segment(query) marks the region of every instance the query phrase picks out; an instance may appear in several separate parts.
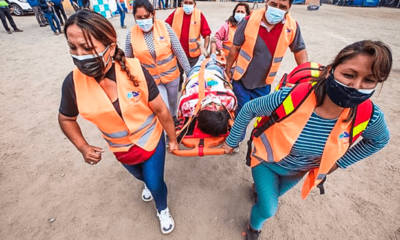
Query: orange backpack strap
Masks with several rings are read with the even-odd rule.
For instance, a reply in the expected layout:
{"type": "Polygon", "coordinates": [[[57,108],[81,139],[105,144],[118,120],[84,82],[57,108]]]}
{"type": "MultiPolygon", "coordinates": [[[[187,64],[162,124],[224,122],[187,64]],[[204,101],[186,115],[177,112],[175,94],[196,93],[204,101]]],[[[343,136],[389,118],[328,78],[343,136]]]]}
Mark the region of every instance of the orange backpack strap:
{"type": "Polygon", "coordinates": [[[258,122],[256,127],[252,131],[250,138],[248,141],[248,150],[246,156],[246,165],[250,166],[251,157],[250,157],[252,150],[252,144],[253,138],[258,137],[265,131],[275,123],[281,121],[292,114],[297,110],[312,91],[315,85],[315,83],[306,82],[301,84],[295,85],[283,101],[273,112],[270,116],[265,116],[258,122]]]}

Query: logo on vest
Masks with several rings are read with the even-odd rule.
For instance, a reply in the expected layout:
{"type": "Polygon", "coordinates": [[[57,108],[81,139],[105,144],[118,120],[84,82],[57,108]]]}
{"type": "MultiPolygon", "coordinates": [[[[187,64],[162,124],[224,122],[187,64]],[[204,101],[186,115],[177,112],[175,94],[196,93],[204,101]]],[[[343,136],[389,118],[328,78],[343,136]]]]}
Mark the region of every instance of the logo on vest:
{"type": "Polygon", "coordinates": [[[141,96],[140,91],[130,91],[132,92],[128,92],[127,95],[127,99],[129,100],[133,100],[134,102],[138,102],[141,98],[141,96]]]}
{"type": "Polygon", "coordinates": [[[286,29],[286,33],[291,33],[293,31],[290,29],[286,29]]]}
{"type": "Polygon", "coordinates": [[[344,131],[346,132],[344,132],[339,136],[339,140],[340,140],[344,143],[348,143],[349,141],[349,136],[350,136],[348,132],[344,131]]]}
{"type": "Polygon", "coordinates": [[[160,36],[158,40],[161,42],[165,41],[165,37],[164,36],[160,36]]]}

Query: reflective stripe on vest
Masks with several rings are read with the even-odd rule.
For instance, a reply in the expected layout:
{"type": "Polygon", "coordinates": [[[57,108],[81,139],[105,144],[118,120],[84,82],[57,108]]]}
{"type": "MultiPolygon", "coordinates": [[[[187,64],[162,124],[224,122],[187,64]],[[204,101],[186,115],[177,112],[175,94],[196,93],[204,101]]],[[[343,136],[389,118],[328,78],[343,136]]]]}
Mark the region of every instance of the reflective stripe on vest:
{"type": "MultiPolygon", "coordinates": [[[[312,114],[316,105],[316,98],[313,86],[315,83],[302,83],[295,86],[282,103],[274,112],[277,116],[278,120],[258,137],[254,137],[253,141],[254,147],[251,156],[251,167],[256,166],[264,161],[269,162],[279,162],[287,156],[303,130],[312,114]]],[[[373,112],[372,101],[368,100],[358,106],[356,116],[352,121],[343,122],[350,114],[350,108],[344,109],[339,117],[328,138],[323,151],[319,168],[314,169],[310,171],[303,186],[302,193],[303,200],[308,196],[309,192],[321,182],[331,169],[338,159],[346,153],[352,143],[354,143],[366,128],[373,112]]]]}
{"type": "MultiPolygon", "coordinates": [[[[196,8],[194,8],[194,10],[191,15],[189,31],[189,54],[192,58],[200,56],[201,54],[200,48],[198,46],[196,42],[202,40],[200,39],[201,15],[201,11],[196,8]]],[[[173,19],[172,27],[174,31],[177,35],[178,39],[180,39],[181,35],[184,14],[183,8],[180,7],[175,11],[173,19]]]]}
{"type": "MultiPolygon", "coordinates": [[[[253,54],[255,47],[261,22],[265,12],[265,9],[261,9],[259,10],[253,11],[249,19],[244,33],[245,35],[245,41],[241,48],[237,60],[237,64],[233,76],[233,80],[240,80],[245,73],[253,57],[253,54]]],[[[280,35],[270,68],[265,80],[266,84],[271,84],[275,77],[282,61],[286,51],[289,46],[293,41],[297,30],[297,24],[295,20],[290,16],[290,13],[287,13],[285,18],[285,22],[280,35]]]]}
{"type": "Polygon", "coordinates": [[[126,64],[130,72],[139,83],[138,87],[134,86],[132,82],[128,77],[125,71],[123,71],[118,63],[115,63],[115,69],[117,81],[117,90],[120,107],[123,118],[119,116],[110,100],[96,80],[83,74],[75,67],[73,74],[77,104],[80,115],[93,123],[99,128],[102,133],[103,138],[107,141],[110,150],[114,152],[127,152],[131,146],[136,145],[148,151],[152,151],[158,143],[162,132],[162,127],[157,117],[148,106],[148,90],[146,81],[138,59],[126,59],[126,64]]]}
{"type": "Polygon", "coordinates": [[[179,71],[176,58],[172,51],[172,47],[171,42],[168,31],[163,21],[156,19],[155,18],[154,23],[153,30],[155,54],[156,54],[156,60],[154,60],[150,53],[144,38],[143,31],[136,25],[132,27],[131,32],[131,42],[134,55],[149,72],[153,77],[158,85],[160,82],[165,84],[171,82],[179,77],[179,71]]]}
{"type": "Polygon", "coordinates": [[[233,43],[233,41],[234,35],[236,31],[236,27],[234,27],[231,23],[227,23],[229,24],[228,33],[228,37],[227,41],[223,42],[222,45],[223,49],[221,50],[224,52],[225,56],[228,56],[229,54],[229,52],[233,43]]]}

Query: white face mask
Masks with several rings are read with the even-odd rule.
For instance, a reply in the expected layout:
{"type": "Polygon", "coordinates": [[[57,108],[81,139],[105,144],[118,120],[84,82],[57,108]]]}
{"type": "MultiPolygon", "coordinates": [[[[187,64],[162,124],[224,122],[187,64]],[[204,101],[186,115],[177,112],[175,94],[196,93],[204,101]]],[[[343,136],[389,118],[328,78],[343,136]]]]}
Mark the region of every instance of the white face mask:
{"type": "Polygon", "coordinates": [[[146,19],[136,20],[136,22],[143,32],[148,32],[152,29],[153,25],[153,20],[151,17],[150,19],[146,19]]]}
{"type": "Polygon", "coordinates": [[[282,10],[274,7],[268,6],[266,13],[265,11],[265,16],[268,22],[268,23],[273,25],[277,24],[283,20],[287,11],[282,10]]]}
{"type": "Polygon", "coordinates": [[[194,9],[194,5],[189,5],[183,4],[183,9],[185,13],[189,15],[190,14],[192,13],[194,9]]]}
{"type": "Polygon", "coordinates": [[[241,13],[235,13],[234,17],[237,22],[239,23],[246,15],[247,14],[241,13]]]}

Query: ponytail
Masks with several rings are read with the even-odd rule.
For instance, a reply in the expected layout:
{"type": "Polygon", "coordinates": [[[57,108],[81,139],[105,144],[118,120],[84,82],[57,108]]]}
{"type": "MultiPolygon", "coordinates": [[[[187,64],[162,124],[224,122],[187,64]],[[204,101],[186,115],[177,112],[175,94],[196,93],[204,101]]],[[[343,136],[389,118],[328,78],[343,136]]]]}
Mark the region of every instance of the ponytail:
{"type": "Polygon", "coordinates": [[[129,78],[133,83],[135,87],[138,87],[139,85],[138,81],[135,78],[130,72],[130,71],[127,65],[126,64],[126,58],[124,53],[122,49],[118,48],[118,46],[116,46],[116,50],[114,56],[114,60],[120,64],[122,69],[122,70],[126,72],[129,78]]]}

